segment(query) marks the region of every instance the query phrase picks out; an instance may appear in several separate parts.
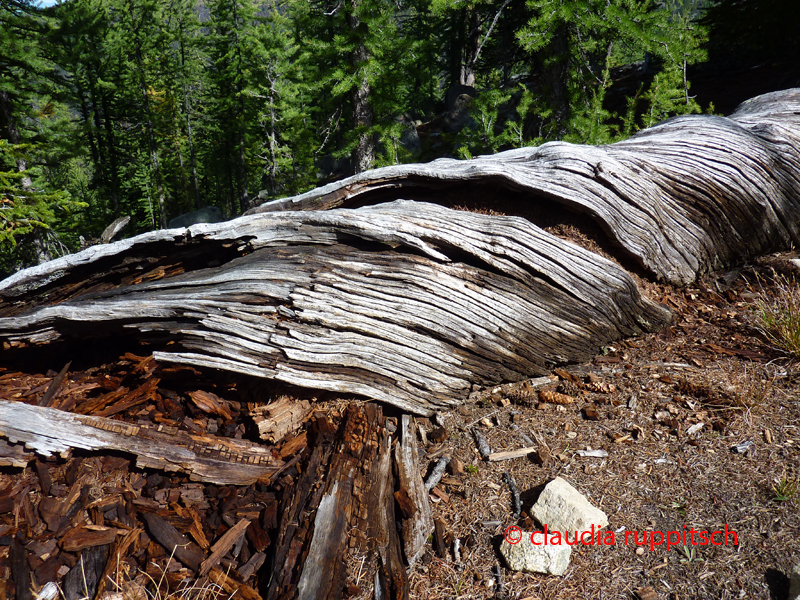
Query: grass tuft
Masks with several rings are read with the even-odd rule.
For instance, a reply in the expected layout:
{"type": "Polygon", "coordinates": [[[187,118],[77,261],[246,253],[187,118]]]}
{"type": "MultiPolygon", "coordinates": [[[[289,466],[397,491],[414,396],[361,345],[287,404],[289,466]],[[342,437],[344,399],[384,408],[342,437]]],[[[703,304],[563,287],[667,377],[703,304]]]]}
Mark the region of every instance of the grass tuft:
{"type": "Polygon", "coordinates": [[[798,493],[800,489],[797,477],[791,477],[784,469],[784,471],[780,478],[776,480],[773,486],[773,491],[775,494],[774,500],[780,502],[784,502],[792,500],[798,493]]]}
{"type": "Polygon", "coordinates": [[[769,298],[761,285],[761,298],[756,301],[760,329],[771,343],[778,348],[800,359],[800,287],[795,279],[774,273],[774,284],[778,292],[774,297],[769,298]]]}

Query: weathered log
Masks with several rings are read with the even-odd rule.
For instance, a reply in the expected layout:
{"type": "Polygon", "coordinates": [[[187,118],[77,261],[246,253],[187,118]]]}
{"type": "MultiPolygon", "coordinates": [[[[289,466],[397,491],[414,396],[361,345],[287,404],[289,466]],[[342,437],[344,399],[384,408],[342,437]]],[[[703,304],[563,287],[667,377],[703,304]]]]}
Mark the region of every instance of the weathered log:
{"type": "Polygon", "coordinates": [[[114,244],[98,246],[15,275],[0,284],[0,339],[7,348],[123,332],[173,347],[153,353],[158,360],[224,369],[308,387],[363,394],[421,414],[457,402],[468,394],[472,385],[514,381],[546,372],[553,363],[587,359],[612,340],[660,328],[670,313],[641,296],[630,276],[620,266],[541,230],[522,218],[489,216],[445,209],[436,205],[399,201],[366,209],[256,215],[221,224],[195,226],[188,230],[158,231],[114,244]],[[163,244],[171,235],[175,256],[166,267],[163,244]],[[239,248],[226,257],[220,246],[239,248]],[[148,271],[148,260],[156,260],[157,267],[148,271]]]}
{"type": "Polygon", "coordinates": [[[616,144],[605,146],[584,146],[555,141],[535,148],[524,148],[466,161],[440,159],[427,164],[399,165],[368,171],[294,197],[263,203],[249,213],[290,210],[316,210],[367,205],[399,197],[440,202],[449,195],[456,205],[469,195],[484,195],[489,206],[501,190],[515,191],[526,215],[542,205],[558,206],[590,216],[631,258],[664,281],[687,284],[706,271],[800,243],[800,88],[760,95],[745,102],[729,117],[687,116],[672,118],[616,144]]]}
{"type": "Polygon", "coordinates": [[[686,283],[709,269],[800,241],[800,90],[787,90],[749,100],[731,118],[692,116],[672,119],[616,145],[597,147],[552,143],[468,161],[442,161],[377,169],[297,197],[265,204],[254,214],[230,222],[159,231],[86,250],[19,273],[0,283],[0,342],[8,349],[122,333],[156,344],[154,354],[160,360],[228,370],[307,387],[366,395],[423,415],[465,399],[474,385],[485,386],[543,374],[556,363],[585,360],[610,341],[659,328],[670,318],[666,310],[641,297],[631,277],[619,265],[546,232],[522,218],[480,215],[402,199],[372,207],[366,205],[402,197],[456,203],[465,191],[494,199],[511,194],[526,214],[563,207],[589,215],[624,253],[666,281],[686,283]],[[288,207],[323,211],[274,213],[288,207]],[[338,206],[363,208],[326,210],[338,206]]]}
{"type": "Polygon", "coordinates": [[[44,456],[65,453],[74,448],[89,450],[119,450],[136,454],[138,466],[185,472],[193,479],[220,484],[248,485],[259,480],[266,481],[282,467],[283,463],[273,457],[270,447],[234,439],[205,435],[191,435],[168,426],[149,427],[129,424],[101,417],[77,415],[59,410],[10,401],[0,401],[0,435],[13,442],[24,442],[27,447],[44,456]]]}

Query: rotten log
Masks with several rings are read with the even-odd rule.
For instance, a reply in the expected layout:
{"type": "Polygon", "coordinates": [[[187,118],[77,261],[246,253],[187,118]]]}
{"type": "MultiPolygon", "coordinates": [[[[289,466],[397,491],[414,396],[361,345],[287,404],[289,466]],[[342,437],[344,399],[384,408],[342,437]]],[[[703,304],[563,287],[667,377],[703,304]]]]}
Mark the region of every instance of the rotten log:
{"type": "Polygon", "coordinates": [[[153,427],[130,424],[106,418],[73,414],[59,410],[3,400],[0,404],[0,434],[12,442],[23,442],[27,447],[43,456],[68,453],[73,448],[88,450],[119,450],[137,455],[137,466],[187,472],[191,479],[226,485],[248,485],[259,481],[266,482],[283,466],[283,462],[274,458],[270,447],[235,439],[204,435],[191,435],[166,425],[153,427]]]}

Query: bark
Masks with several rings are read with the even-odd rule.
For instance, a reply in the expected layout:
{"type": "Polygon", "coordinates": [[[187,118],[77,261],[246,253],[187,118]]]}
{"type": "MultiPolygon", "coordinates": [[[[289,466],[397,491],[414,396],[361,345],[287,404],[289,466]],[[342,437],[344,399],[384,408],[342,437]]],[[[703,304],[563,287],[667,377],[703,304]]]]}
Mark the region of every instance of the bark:
{"type": "MultiPolygon", "coordinates": [[[[358,140],[351,156],[352,166],[354,173],[360,173],[370,169],[374,162],[375,146],[373,134],[370,130],[373,124],[373,111],[370,99],[370,87],[366,70],[366,64],[369,59],[369,53],[364,44],[361,40],[351,54],[351,63],[356,73],[360,75],[360,83],[351,91],[351,108],[354,129],[358,132],[358,140]]],[[[357,12],[360,0],[350,0],[350,9],[347,16],[348,25],[355,36],[361,37],[360,28],[367,26],[361,22],[357,12]]]]}

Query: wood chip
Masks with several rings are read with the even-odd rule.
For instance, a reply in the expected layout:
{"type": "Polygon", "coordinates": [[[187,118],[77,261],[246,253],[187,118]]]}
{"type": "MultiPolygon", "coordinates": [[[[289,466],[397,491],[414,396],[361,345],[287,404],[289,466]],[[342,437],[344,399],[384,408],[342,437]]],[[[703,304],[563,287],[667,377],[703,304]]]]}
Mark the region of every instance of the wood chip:
{"type": "Polygon", "coordinates": [[[538,450],[534,447],[526,447],[515,450],[496,452],[488,455],[486,459],[490,462],[495,462],[525,457],[538,450]]]}
{"type": "Polygon", "coordinates": [[[204,576],[209,572],[211,568],[216,567],[219,562],[238,541],[244,536],[245,532],[251,521],[247,519],[241,519],[235,526],[226,531],[218,541],[211,548],[212,552],[210,556],[202,562],[199,572],[200,576],[204,576]]]}

